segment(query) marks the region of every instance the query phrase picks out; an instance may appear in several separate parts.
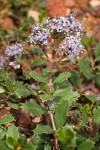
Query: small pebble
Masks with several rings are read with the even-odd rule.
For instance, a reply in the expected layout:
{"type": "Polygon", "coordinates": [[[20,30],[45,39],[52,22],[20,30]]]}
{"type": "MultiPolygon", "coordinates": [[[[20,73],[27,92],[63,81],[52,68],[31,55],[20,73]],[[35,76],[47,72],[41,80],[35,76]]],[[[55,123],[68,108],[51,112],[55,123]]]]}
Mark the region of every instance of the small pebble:
{"type": "Polygon", "coordinates": [[[99,94],[100,93],[99,89],[97,89],[94,85],[91,89],[93,93],[94,91],[95,94],[99,94]]]}
{"type": "Polygon", "coordinates": [[[91,0],[90,3],[91,8],[92,7],[96,7],[100,6],[100,0],[91,0]]]}
{"type": "Polygon", "coordinates": [[[66,16],[67,16],[71,13],[71,9],[67,8],[66,9],[66,16]]]}
{"type": "Polygon", "coordinates": [[[84,94],[88,96],[89,95],[95,95],[92,91],[88,90],[89,91],[85,91],[84,94]]]}
{"type": "Polygon", "coordinates": [[[41,121],[41,117],[37,117],[34,119],[32,119],[32,122],[35,123],[39,123],[41,121]]]}
{"type": "Polygon", "coordinates": [[[32,17],[37,24],[39,21],[39,17],[40,13],[38,11],[34,10],[31,10],[31,8],[28,12],[27,16],[30,17],[32,17]]]}
{"type": "Polygon", "coordinates": [[[9,110],[10,110],[10,107],[7,107],[4,109],[9,110]]]}

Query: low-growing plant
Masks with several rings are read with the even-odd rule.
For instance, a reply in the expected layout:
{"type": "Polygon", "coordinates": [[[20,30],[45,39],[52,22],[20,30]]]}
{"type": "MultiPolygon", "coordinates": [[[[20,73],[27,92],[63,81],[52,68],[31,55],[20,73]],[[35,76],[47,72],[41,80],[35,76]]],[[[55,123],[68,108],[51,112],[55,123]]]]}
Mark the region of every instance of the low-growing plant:
{"type": "Polygon", "coordinates": [[[30,37],[29,35],[27,42],[19,43],[14,43],[8,46],[5,52],[5,58],[3,57],[0,58],[0,68],[1,66],[0,75],[0,95],[1,99],[0,102],[9,106],[13,110],[17,113],[18,110],[22,110],[26,112],[34,118],[38,118],[38,121],[33,121],[33,126],[24,132],[24,128],[14,126],[15,118],[10,114],[0,119],[0,149],[5,150],[10,150],[14,149],[19,150],[52,150],[76,150],[74,149],[82,150],[86,150],[99,149],[99,141],[100,135],[98,134],[99,130],[100,118],[99,116],[100,112],[99,102],[96,96],[86,96],[74,90],[81,86],[83,82],[82,77],[83,75],[86,81],[94,80],[98,82],[97,78],[99,78],[100,74],[94,75],[89,65],[89,57],[87,57],[87,60],[82,59],[78,61],[76,58],[79,57],[79,54],[84,52],[84,49],[88,47],[89,50],[89,44],[91,44],[91,39],[84,38],[82,42],[83,46],[81,43],[82,32],[83,28],[81,23],[77,21],[73,15],[67,17],[59,17],[49,18],[39,24],[32,26],[30,37]],[[22,68],[24,58],[26,58],[28,63],[31,67],[23,73],[22,68]],[[71,62],[75,64],[77,61],[81,71],[80,70],[81,74],[75,70],[71,68],[71,62]],[[61,71],[63,66],[66,62],[70,65],[65,71],[61,71]],[[24,50],[26,43],[32,46],[29,51],[24,50]],[[38,53],[38,56],[36,60],[29,59],[38,53]],[[6,123],[12,122],[10,126],[7,127],[6,123]],[[21,135],[23,130],[24,136],[21,135]],[[30,132],[29,136],[26,132],[30,132]],[[12,70],[12,74],[10,71],[12,70]],[[11,69],[13,68],[16,70],[11,69]]]}

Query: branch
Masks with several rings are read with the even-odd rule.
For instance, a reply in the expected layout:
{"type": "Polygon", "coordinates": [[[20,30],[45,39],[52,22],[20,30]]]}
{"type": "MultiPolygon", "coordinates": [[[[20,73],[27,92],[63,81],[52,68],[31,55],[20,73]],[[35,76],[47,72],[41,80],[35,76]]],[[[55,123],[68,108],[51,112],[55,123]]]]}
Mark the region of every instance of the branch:
{"type": "Polygon", "coordinates": [[[52,127],[54,131],[54,150],[61,150],[59,148],[58,139],[56,126],[54,120],[54,115],[52,111],[48,111],[48,112],[52,126],[52,127]]]}

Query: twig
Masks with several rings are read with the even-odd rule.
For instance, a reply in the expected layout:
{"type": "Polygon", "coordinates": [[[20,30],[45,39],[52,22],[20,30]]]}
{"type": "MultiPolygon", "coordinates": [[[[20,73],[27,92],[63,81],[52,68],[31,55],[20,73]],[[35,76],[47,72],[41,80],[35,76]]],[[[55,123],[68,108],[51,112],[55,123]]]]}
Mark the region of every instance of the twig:
{"type": "Polygon", "coordinates": [[[54,150],[61,150],[59,148],[58,139],[56,126],[54,120],[54,115],[52,111],[48,111],[48,112],[52,126],[52,127],[54,131],[54,150]]]}

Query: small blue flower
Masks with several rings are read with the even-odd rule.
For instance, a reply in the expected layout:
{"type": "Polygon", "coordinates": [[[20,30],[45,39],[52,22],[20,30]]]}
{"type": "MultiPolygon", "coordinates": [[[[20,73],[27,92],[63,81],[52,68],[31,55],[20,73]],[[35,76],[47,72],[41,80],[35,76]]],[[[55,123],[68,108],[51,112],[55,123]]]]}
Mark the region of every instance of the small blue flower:
{"type": "Polygon", "coordinates": [[[37,45],[43,46],[47,46],[48,44],[48,39],[50,35],[49,31],[45,28],[44,28],[40,25],[33,25],[31,32],[31,35],[29,37],[29,42],[32,44],[33,43],[37,45]]]}
{"type": "Polygon", "coordinates": [[[83,47],[79,39],[78,39],[71,35],[72,36],[67,37],[64,41],[60,46],[60,49],[63,49],[65,52],[66,53],[69,55],[72,54],[75,56],[79,55],[79,54],[83,49],[83,47]]]}
{"type": "Polygon", "coordinates": [[[5,54],[7,57],[20,56],[22,55],[23,49],[23,44],[21,43],[14,43],[16,44],[12,44],[9,46],[8,47],[5,52],[5,54]]]}

